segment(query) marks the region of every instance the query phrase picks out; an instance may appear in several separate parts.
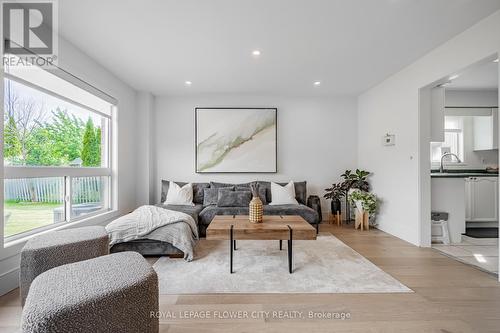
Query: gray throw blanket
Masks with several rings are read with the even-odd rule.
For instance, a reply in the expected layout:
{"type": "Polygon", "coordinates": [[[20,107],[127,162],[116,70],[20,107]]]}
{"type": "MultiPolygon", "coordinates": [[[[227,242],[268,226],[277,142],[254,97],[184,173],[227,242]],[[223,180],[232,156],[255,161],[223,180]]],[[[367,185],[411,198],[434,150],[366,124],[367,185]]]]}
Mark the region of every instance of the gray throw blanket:
{"type": "Polygon", "coordinates": [[[187,214],[155,206],[145,205],[138,208],[131,213],[123,216],[113,221],[106,226],[106,229],[110,238],[110,246],[119,243],[140,239],[151,239],[167,242],[184,252],[184,260],[191,261],[194,256],[194,248],[198,239],[198,232],[196,224],[193,218],[187,214]]]}

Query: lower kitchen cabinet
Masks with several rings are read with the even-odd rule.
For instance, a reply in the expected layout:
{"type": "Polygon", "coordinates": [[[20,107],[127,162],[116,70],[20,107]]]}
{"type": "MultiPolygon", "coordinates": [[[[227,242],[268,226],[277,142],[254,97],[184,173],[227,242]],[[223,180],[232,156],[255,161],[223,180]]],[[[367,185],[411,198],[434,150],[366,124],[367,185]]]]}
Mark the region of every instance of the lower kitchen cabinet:
{"type": "Polygon", "coordinates": [[[498,221],[498,177],[468,177],[465,182],[466,190],[466,222],[493,222],[498,221]]]}

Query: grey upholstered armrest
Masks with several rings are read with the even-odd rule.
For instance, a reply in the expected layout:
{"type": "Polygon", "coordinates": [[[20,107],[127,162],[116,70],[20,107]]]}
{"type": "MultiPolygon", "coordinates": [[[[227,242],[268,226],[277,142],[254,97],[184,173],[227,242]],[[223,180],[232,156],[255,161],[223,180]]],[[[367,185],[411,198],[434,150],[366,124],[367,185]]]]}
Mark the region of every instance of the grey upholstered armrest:
{"type": "Polygon", "coordinates": [[[321,204],[319,196],[316,195],[312,195],[308,197],[307,202],[307,206],[311,208],[317,212],[319,216],[318,224],[322,221],[322,217],[321,204]]]}

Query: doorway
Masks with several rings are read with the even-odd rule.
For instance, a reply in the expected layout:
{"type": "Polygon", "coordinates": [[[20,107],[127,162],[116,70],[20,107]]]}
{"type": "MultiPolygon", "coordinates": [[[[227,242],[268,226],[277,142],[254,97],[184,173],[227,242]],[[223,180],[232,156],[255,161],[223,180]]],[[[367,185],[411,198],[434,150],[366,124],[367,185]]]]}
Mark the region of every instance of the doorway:
{"type": "Polygon", "coordinates": [[[499,79],[498,58],[495,54],[459,72],[454,73],[421,89],[420,94],[420,109],[421,139],[426,138],[421,144],[421,209],[422,213],[421,234],[421,244],[426,244],[446,255],[490,273],[498,274],[499,256],[498,230],[499,222],[499,187],[498,176],[499,156],[498,77],[499,79]]]}

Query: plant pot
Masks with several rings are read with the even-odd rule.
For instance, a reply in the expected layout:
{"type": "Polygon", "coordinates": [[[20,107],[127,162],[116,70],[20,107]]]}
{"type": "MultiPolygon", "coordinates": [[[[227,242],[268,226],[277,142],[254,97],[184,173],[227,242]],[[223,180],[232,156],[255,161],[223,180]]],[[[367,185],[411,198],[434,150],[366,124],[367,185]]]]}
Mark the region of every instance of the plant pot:
{"type": "Polygon", "coordinates": [[[363,205],[362,201],[358,200],[356,201],[355,202],[355,207],[357,211],[361,214],[363,214],[364,208],[363,210],[363,205]]]}
{"type": "Polygon", "coordinates": [[[335,215],[338,211],[340,214],[341,210],[341,201],[338,199],[336,199],[331,201],[331,213],[335,215]]]}

